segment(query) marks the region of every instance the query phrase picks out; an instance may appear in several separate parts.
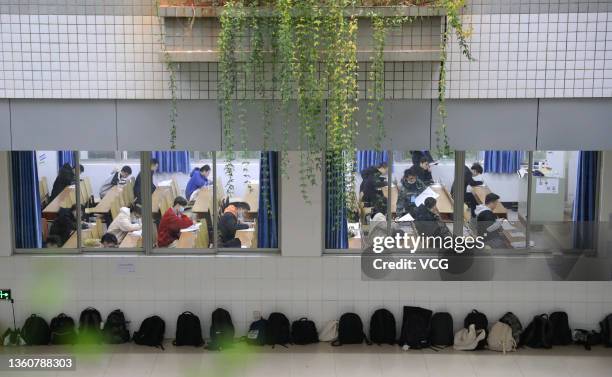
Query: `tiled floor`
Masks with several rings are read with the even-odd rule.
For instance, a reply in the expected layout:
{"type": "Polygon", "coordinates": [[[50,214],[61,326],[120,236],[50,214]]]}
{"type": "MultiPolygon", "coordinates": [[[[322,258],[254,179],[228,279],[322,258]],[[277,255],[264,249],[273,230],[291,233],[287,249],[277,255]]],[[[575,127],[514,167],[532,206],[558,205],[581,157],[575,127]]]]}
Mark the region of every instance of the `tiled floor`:
{"type": "MultiPolygon", "coordinates": [[[[609,377],[612,373],[612,349],[596,348],[589,352],[580,347],[558,347],[551,350],[525,350],[505,355],[488,351],[460,352],[448,349],[437,352],[430,350],[404,352],[396,346],[354,346],[330,347],[327,343],[318,345],[266,348],[242,346],[223,352],[209,352],[201,349],[167,346],[165,351],[132,345],[113,346],[102,348],[90,347],[77,351],[77,371],[61,372],[0,372],[1,377],[59,376],[84,377],[108,376],[113,377],[235,377],[272,377],[281,376],[304,377],[358,377],[362,376],[373,377],[465,377],[609,377]]],[[[71,350],[55,347],[27,347],[18,349],[0,348],[0,354],[28,354],[32,355],[69,354],[71,350]]]]}

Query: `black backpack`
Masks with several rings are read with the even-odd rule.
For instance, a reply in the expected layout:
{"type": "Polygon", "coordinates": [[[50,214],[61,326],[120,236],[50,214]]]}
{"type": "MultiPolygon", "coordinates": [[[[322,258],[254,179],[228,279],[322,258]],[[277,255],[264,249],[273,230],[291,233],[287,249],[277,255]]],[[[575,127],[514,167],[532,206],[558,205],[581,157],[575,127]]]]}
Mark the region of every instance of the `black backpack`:
{"type": "Polygon", "coordinates": [[[567,313],[559,311],[560,312],[554,312],[550,314],[549,319],[551,323],[553,333],[552,338],[551,345],[568,345],[572,343],[572,334],[571,330],[569,326],[569,322],[567,313]]]}
{"type": "Polygon", "coordinates": [[[82,311],[79,320],[79,342],[88,344],[93,343],[101,343],[102,339],[101,327],[102,317],[97,309],[89,307],[82,311]]]}
{"type": "Polygon", "coordinates": [[[291,329],[291,339],[294,344],[303,345],[315,343],[319,342],[318,334],[315,323],[305,317],[293,322],[291,329]]]}
{"type": "Polygon", "coordinates": [[[218,307],[212,314],[212,319],[210,329],[210,337],[211,339],[208,345],[208,349],[213,350],[219,350],[232,345],[234,339],[235,331],[230,314],[227,310],[218,307]]]}
{"type": "Polygon", "coordinates": [[[573,333],[573,339],[576,344],[583,345],[585,349],[590,351],[593,345],[598,345],[602,343],[602,334],[594,331],[590,331],[582,329],[576,329],[573,333]]]}
{"type": "Polygon", "coordinates": [[[485,338],[478,343],[477,349],[484,349],[487,343],[486,336],[488,333],[488,320],[485,314],[478,311],[474,309],[466,317],[464,321],[464,328],[469,328],[469,324],[474,324],[476,330],[485,330],[485,338]]]}
{"type": "Polygon", "coordinates": [[[105,342],[109,344],[119,344],[126,343],[130,341],[130,334],[128,328],[128,321],[126,321],[124,314],[121,310],[117,309],[109,314],[104,324],[103,330],[103,334],[105,342]]]}
{"type": "Polygon", "coordinates": [[[267,320],[261,317],[260,319],[251,323],[246,339],[249,344],[261,346],[268,344],[268,331],[269,325],[267,320]]]}
{"type": "Polygon", "coordinates": [[[340,318],[338,326],[338,337],[332,344],[332,346],[339,346],[345,344],[361,344],[365,340],[367,344],[371,344],[367,338],[363,330],[363,324],[359,316],[354,313],[344,313],[340,318]]]}
{"type": "Polygon", "coordinates": [[[268,344],[273,345],[278,344],[283,346],[291,342],[290,335],[290,322],[284,314],[278,312],[274,312],[269,315],[268,320],[268,344]]]}
{"type": "Polygon", "coordinates": [[[179,315],[177,321],[175,341],[173,341],[173,345],[178,346],[190,346],[199,347],[204,344],[200,319],[194,313],[187,311],[179,315]]]}
{"type": "Polygon", "coordinates": [[[612,347],[612,314],[608,314],[600,323],[602,342],[606,347],[612,347]]]}
{"type": "Polygon", "coordinates": [[[444,347],[453,345],[454,341],[454,337],[453,318],[449,313],[445,312],[438,312],[433,315],[431,319],[430,338],[430,344],[433,346],[440,346],[444,347]]]}
{"type": "Polygon", "coordinates": [[[164,349],[163,344],[164,337],[165,333],[165,321],[158,316],[152,316],[147,318],[142,322],[140,327],[138,331],[134,333],[133,338],[134,342],[139,345],[143,345],[155,347],[159,348],[164,349]]]}
{"type": "Polygon", "coordinates": [[[32,314],[25,322],[21,330],[21,335],[23,339],[27,345],[45,345],[49,344],[50,340],[50,330],[49,326],[45,320],[41,317],[37,316],[36,314],[32,314]]]}
{"type": "Polygon", "coordinates": [[[403,318],[400,338],[398,343],[402,346],[406,345],[412,349],[419,349],[429,347],[430,343],[429,340],[432,311],[427,309],[418,307],[404,306],[403,311],[403,318]]]}
{"type": "Polygon", "coordinates": [[[520,336],[523,330],[522,325],[518,317],[511,312],[507,312],[504,316],[501,317],[499,321],[507,325],[512,329],[512,333],[514,340],[518,343],[520,340],[520,336]]]}
{"type": "Polygon", "coordinates": [[[75,323],[73,319],[63,313],[62,313],[57,316],[53,318],[50,324],[50,340],[51,344],[58,345],[75,344],[77,336],[75,327],[75,323]]]}
{"type": "Polygon", "coordinates": [[[551,322],[546,314],[542,314],[534,317],[533,321],[530,323],[522,334],[519,342],[520,346],[527,346],[533,348],[551,348],[552,344],[553,330],[551,322]]]}
{"type": "Polygon", "coordinates": [[[396,336],[396,323],[394,315],[387,309],[382,308],[375,311],[372,316],[370,322],[370,341],[379,345],[382,344],[395,344],[397,340],[396,336]]]}

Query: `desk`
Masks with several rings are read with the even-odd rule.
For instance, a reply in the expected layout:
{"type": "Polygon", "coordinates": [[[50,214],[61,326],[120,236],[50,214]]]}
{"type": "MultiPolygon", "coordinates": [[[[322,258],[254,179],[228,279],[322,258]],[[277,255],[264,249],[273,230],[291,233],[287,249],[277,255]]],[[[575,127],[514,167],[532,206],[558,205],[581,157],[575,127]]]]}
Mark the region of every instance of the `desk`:
{"type": "Polygon", "coordinates": [[[75,204],[75,195],[76,189],[74,185],[64,187],[64,190],[45,207],[42,213],[43,217],[48,220],[52,220],[56,218],[60,208],[62,208],[67,201],[70,205],[75,204]]]}
{"type": "Polygon", "coordinates": [[[205,213],[210,211],[212,207],[213,191],[211,186],[199,189],[198,193],[193,206],[191,210],[194,213],[205,213]]]}
{"type": "Polygon", "coordinates": [[[180,235],[179,239],[176,245],[176,248],[181,248],[194,249],[196,244],[197,232],[193,231],[189,231],[191,232],[181,232],[180,235]]]}
{"type": "Polygon", "coordinates": [[[253,228],[248,228],[250,229],[238,230],[236,232],[236,238],[237,238],[241,241],[241,245],[242,247],[251,248],[256,248],[256,245],[252,244],[254,240],[256,244],[256,238],[255,229],[253,228]]]}
{"type": "Polygon", "coordinates": [[[450,194],[446,188],[446,187],[440,184],[434,184],[429,187],[440,196],[438,196],[436,206],[442,220],[452,220],[453,210],[453,201],[450,194]]]}
{"type": "Polygon", "coordinates": [[[95,207],[86,209],[86,213],[101,213],[99,214],[107,213],[111,211],[112,204],[117,197],[120,196],[123,190],[123,187],[118,186],[114,186],[109,190],[108,190],[106,194],[95,207]]]}
{"type": "MultiPolygon", "coordinates": [[[[152,195],[152,213],[156,213],[160,211],[160,203],[162,199],[166,196],[171,196],[171,186],[158,186],[155,190],[152,195]]],[[[174,200],[172,197],[170,201],[171,205],[174,200]]]]}
{"type": "MultiPolygon", "coordinates": [[[[71,236],[62,247],[63,248],[75,249],[79,247],[78,246],[77,231],[74,231],[71,236]]],[[[91,238],[91,230],[89,229],[82,229],[81,234],[82,240],[85,240],[91,238]]]]}
{"type": "Polygon", "coordinates": [[[123,239],[120,244],[118,248],[141,248],[142,246],[142,237],[131,233],[128,233],[123,239]]]}
{"type": "MultiPolygon", "coordinates": [[[[486,195],[492,192],[488,187],[484,186],[472,186],[472,192],[478,204],[484,204],[485,202],[486,195]]],[[[503,218],[507,218],[507,210],[500,201],[497,205],[493,210],[493,213],[498,217],[503,218]]]]}

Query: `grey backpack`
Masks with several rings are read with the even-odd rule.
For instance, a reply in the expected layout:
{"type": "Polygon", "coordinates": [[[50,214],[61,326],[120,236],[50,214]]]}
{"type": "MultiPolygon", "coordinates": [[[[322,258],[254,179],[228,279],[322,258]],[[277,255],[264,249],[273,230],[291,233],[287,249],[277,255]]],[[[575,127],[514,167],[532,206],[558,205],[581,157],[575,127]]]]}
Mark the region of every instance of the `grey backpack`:
{"type": "Polygon", "coordinates": [[[515,341],[518,343],[521,334],[523,329],[522,325],[518,317],[511,312],[507,312],[504,316],[501,317],[499,321],[509,326],[512,330],[512,335],[515,341]]]}

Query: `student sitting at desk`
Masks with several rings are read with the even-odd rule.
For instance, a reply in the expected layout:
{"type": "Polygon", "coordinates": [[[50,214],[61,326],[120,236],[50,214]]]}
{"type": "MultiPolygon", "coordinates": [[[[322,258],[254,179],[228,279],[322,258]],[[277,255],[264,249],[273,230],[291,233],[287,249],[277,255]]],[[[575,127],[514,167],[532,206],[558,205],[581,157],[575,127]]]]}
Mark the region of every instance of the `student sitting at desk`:
{"type": "Polygon", "coordinates": [[[411,157],[413,165],[414,166],[418,166],[423,158],[425,158],[429,163],[433,163],[434,159],[433,158],[428,150],[424,150],[426,151],[411,151],[411,157]]]}
{"type": "MultiPolygon", "coordinates": [[[[141,173],[139,173],[136,178],[133,189],[133,193],[135,198],[135,204],[141,204],[141,173]]],[[[159,164],[158,159],[152,158],[150,162],[151,163],[150,167],[151,171],[151,195],[155,191],[156,187],[153,181],[153,175],[155,171],[157,171],[159,164]]]]}
{"type": "Polygon", "coordinates": [[[71,236],[73,232],[77,229],[76,225],[77,217],[77,208],[76,203],[69,208],[63,207],[59,209],[57,218],[54,220],[52,225],[49,231],[49,236],[57,236],[59,241],[58,245],[61,247],[71,236]]]}
{"type": "Polygon", "coordinates": [[[101,200],[111,188],[118,185],[123,185],[127,183],[127,180],[132,173],[131,167],[126,165],[122,167],[120,171],[114,170],[109,177],[105,180],[100,189],[99,195],[101,200]]]}
{"type": "Polygon", "coordinates": [[[158,247],[176,247],[176,242],[180,236],[180,230],[187,228],[193,225],[192,221],[188,216],[184,214],[185,207],[188,203],[186,199],[180,196],[174,199],[173,207],[169,208],[163,215],[160,222],[158,232],[158,247]]]}
{"type": "Polygon", "coordinates": [[[234,205],[230,204],[225,209],[219,220],[218,226],[220,247],[241,248],[241,243],[240,239],[236,238],[236,231],[246,229],[250,228],[247,224],[243,224],[238,221],[238,208],[234,205]]]}
{"type": "Polygon", "coordinates": [[[478,205],[475,210],[477,217],[477,231],[479,236],[483,236],[485,243],[493,248],[504,248],[508,246],[504,237],[502,224],[503,220],[497,218],[493,211],[493,210],[499,203],[500,197],[494,193],[488,193],[485,198],[485,204],[478,205]]]}
{"type": "Polygon", "coordinates": [[[362,199],[365,207],[370,207],[374,208],[373,213],[381,212],[382,213],[386,213],[386,199],[381,189],[382,187],[387,186],[386,180],[387,172],[387,162],[382,162],[377,166],[371,166],[361,171],[362,181],[359,192],[363,194],[362,199]]]}
{"type": "Polygon", "coordinates": [[[210,166],[206,164],[200,168],[194,168],[191,173],[190,178],[186,186],[185,193],[185,197],[190,201],[193,192],[203,187],[209,186],[210,182],[208,178],[211,170],[210,166]]]}
{"type": "MultiPolygon", "coordinates": [[[[130,209],[126,207],[121,207],[118,214],[114,219],[108,228],[107,233],[114,235],[118,239],[123,239],[128,232],[136,231],[141,230],[141,225],[132,223],[130,209]]],[[[134,214],[136,218],[140,218],[140,211],[139,207],[135,207],[132,213],[134,214]]]]}
{"type": "Polygon", "coordinates": [[[431,171],[431,167],[429,161],[426,157],[422,157],[419,163],[419,165],[413,166],[418,178],[427,186],[429,186],[434,183],[431,171]]]}
{"type": "Polygon", "coordinates": [[[105,233],[101,238],[100,243],[101,241],[101,247],[104,248],[117,248],[118,246],[118,240],[116,236],[112,234],[108,233],[105,233]]]}
{"type": "MultiPolygon", "coordinates": [[[[76,170],[67,163],[65,163],[60,169],[56,178],[53,184],[52,191],[50,196],[49,201],[51,201],[57,197],[65,188],[76,183],[76,170]]],[[[84,172],[84,167],[81,165],[79,165],[81,174],[84,172]]]]}
{"type": "MultiPolygon", "coordinates": [[[[466,165],[464,168],[464,183],[463,187],[464,197],[464,202],[470,209],[473,217],[477,216],[474,211],[476,207],[477,203],[475,198],[471,192],[468,192],[468,186],[470,187],[479,186],[483,185],[483,181],[477,178],[484,172],[482,166],[478,163],[474,163],[469,169],[466,165]]],[[[451,194],[454,198],[455,183],[453,181],[453,185],[451,189],[451,194]]]]}
{"type": "Polygon", "coordinates": [[[436,199],[432,197],[428,197],[415,211],[415,226],[418,232],[426,236],[437,236],[441,237],[452,236],[450,231],[445,224],[440,221],[440,217],[437,213],[436,204],[437,203],[436,199]]]}
{"type": "Polygon", "coordinates": [[[427,186],[417,177],[417,173],[411,168],[405,170],[402,178],[400,182],[397,203],[397,218],[401,217],[409,213],[414,217],[414,211],[416,208],[414,201],[417,196],[426,189],[427,186]]]}

